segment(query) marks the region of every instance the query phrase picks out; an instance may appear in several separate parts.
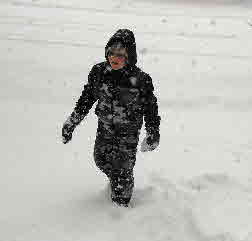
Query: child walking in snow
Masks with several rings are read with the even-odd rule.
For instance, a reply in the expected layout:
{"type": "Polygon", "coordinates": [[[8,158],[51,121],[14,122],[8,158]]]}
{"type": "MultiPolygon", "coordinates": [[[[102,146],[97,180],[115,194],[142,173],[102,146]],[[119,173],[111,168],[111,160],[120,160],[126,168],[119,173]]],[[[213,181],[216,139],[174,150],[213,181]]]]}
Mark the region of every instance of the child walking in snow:
{"type": "Polygon", "coordinates": [[[144,118],[146,132],[147,134],[145,140],[147,147],[146,151],[153,151],[159,144],[160,137],[159,128],[161,119],[158,113],[158,108],[157,99],[153,92],[154,90],[151,77],[136,66],[137,58],[135,38],[133,32],[127,29],[119,29],[109,40],[105,48],[105,55],[106,61],[94,65],[91,70],[88,76],[88,83],[86,83],[73,111],[63,125],[62,131],[63,143],[66,144],[72,139],[72,134],[75,128],[84,118],[92,107],[95,102],[98,101],[95,109],[95,113],[98,117],[98,125],[94,147],[94,160],[97,166],[109,179],[111,187],[111,198],[113,202],[120,205],[127,206],[131,199],[134,186],[134,182],[133,169],[135,165],[137,148],[140,132],[144,118]]]}

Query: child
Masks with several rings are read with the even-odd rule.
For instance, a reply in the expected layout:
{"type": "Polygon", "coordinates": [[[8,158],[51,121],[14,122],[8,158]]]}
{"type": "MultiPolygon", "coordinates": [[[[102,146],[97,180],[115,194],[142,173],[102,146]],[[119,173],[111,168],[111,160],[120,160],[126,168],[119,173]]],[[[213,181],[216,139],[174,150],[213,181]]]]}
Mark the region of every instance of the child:
{"type": "Polygon", "coordinates": [[[84,118],[92,107],[95,102],[98,101],[95,109],[95,113],[98,117],[98,125],[93,153],[95,162],[98,168],[105,173],[110,182],[111,188],[111,197],[112,201],[119,205],[128,206],[132,195],[134,184],[133,169],[135,165],[137,148],[140,132],[144,118],[147,135],[145,139],[148,148],[143,151],[153,151],[159,144],[160,136],[159,132],[160,118],[158,111],[157,99],[153,93],[154,89],[151,77],[136,66],[137,58],[135,38],[133,32],[127,29],[119,29],[109,40],[105,48],[105,55],[106,61],[97,64],[93,66],[88,76],[88,83],[86,83],[73,111],[64,124],[62,129],[63,143],[65,144],[71,140],[74,129],[84,118]]]}

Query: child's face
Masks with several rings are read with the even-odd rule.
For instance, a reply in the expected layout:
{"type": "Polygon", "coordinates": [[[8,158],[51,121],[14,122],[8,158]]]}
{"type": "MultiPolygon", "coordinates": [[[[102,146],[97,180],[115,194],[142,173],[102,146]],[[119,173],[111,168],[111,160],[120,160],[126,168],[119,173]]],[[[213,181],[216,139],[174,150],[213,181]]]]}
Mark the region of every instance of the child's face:
{"type": "Polygon", "coordinates": [[[111,49],[108,55],[108,57],[110,64],[112,68],[112,69],[117,70],[123,68],[126,64],[127,56],[126,49],[124,48],[113,48],[115,49],[111,49]]]}

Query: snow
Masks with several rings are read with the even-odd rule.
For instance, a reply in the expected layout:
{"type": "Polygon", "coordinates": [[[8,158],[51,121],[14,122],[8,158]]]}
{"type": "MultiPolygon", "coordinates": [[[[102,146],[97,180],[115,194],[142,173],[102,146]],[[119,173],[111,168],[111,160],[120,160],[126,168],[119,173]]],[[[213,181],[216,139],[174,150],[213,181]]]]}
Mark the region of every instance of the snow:
{"type": "MultiPolygon", "coordinates": [[[[252,20],[251,1],[222,0],[138,1],[116,1],[46,0],[1,0],[0,5],[0,62],[1,70],[0,91],[1,131],[0,188],[1,192],[0,213],[0,241],[82,241],[86,240],[105,241],[151,240],[170,241],[252,241],[252,137],[251,133],[252,111],[251,79],[252,75],[252,30],[250,24],[252,20]],[[107,178],[95,166],[92,155],[97,121],[93,108],[88,116],[74,132],[72,141],[66,145],[61,144],[61,128],[77,101],[92,65],[104,60],[104,47],[109,38],[119,28],[129,28],[135,32],[138,54],[138,65],[152,76],[160,106],[161,122],[161,141],[158,150],[146,153],[138,152],[135,170],[135,188],[130,208],[117,207],[110,202],[107,178]]],[[[146,133],[142,130],[140,140],[144,139],[146,133]]]]}

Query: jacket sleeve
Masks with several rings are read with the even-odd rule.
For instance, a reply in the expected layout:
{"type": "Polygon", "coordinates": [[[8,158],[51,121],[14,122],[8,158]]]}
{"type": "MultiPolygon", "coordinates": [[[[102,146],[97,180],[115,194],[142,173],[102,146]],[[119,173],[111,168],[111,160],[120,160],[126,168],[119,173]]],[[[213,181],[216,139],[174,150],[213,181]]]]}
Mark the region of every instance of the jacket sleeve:
{"type": "Polygon", "coordinates": [[[144,79],[143,96],[144,115],[145,127],[147,134],[147,135],[151,136],[155,139],[159,139],[160,135],[159,133],[159,129],[161,118],[158,113],[158,106],[157,99],[154,93],[154,87],[152,81],[152,79],[147,73],[144,79]]]}
{"type": "Polygon", "coordinates": [[[88,75],[88,80],[86,84],[85,84],[81,94],[78,100],[75,105],[75,107],[69,118],[72,123],[76,126],[80,123],[89,112],[95,102],[96,102],[97,98],[95,92],[95,82],[97,78],[98,74],[98,70],[96,66],[94,65],[88,75]]]}

